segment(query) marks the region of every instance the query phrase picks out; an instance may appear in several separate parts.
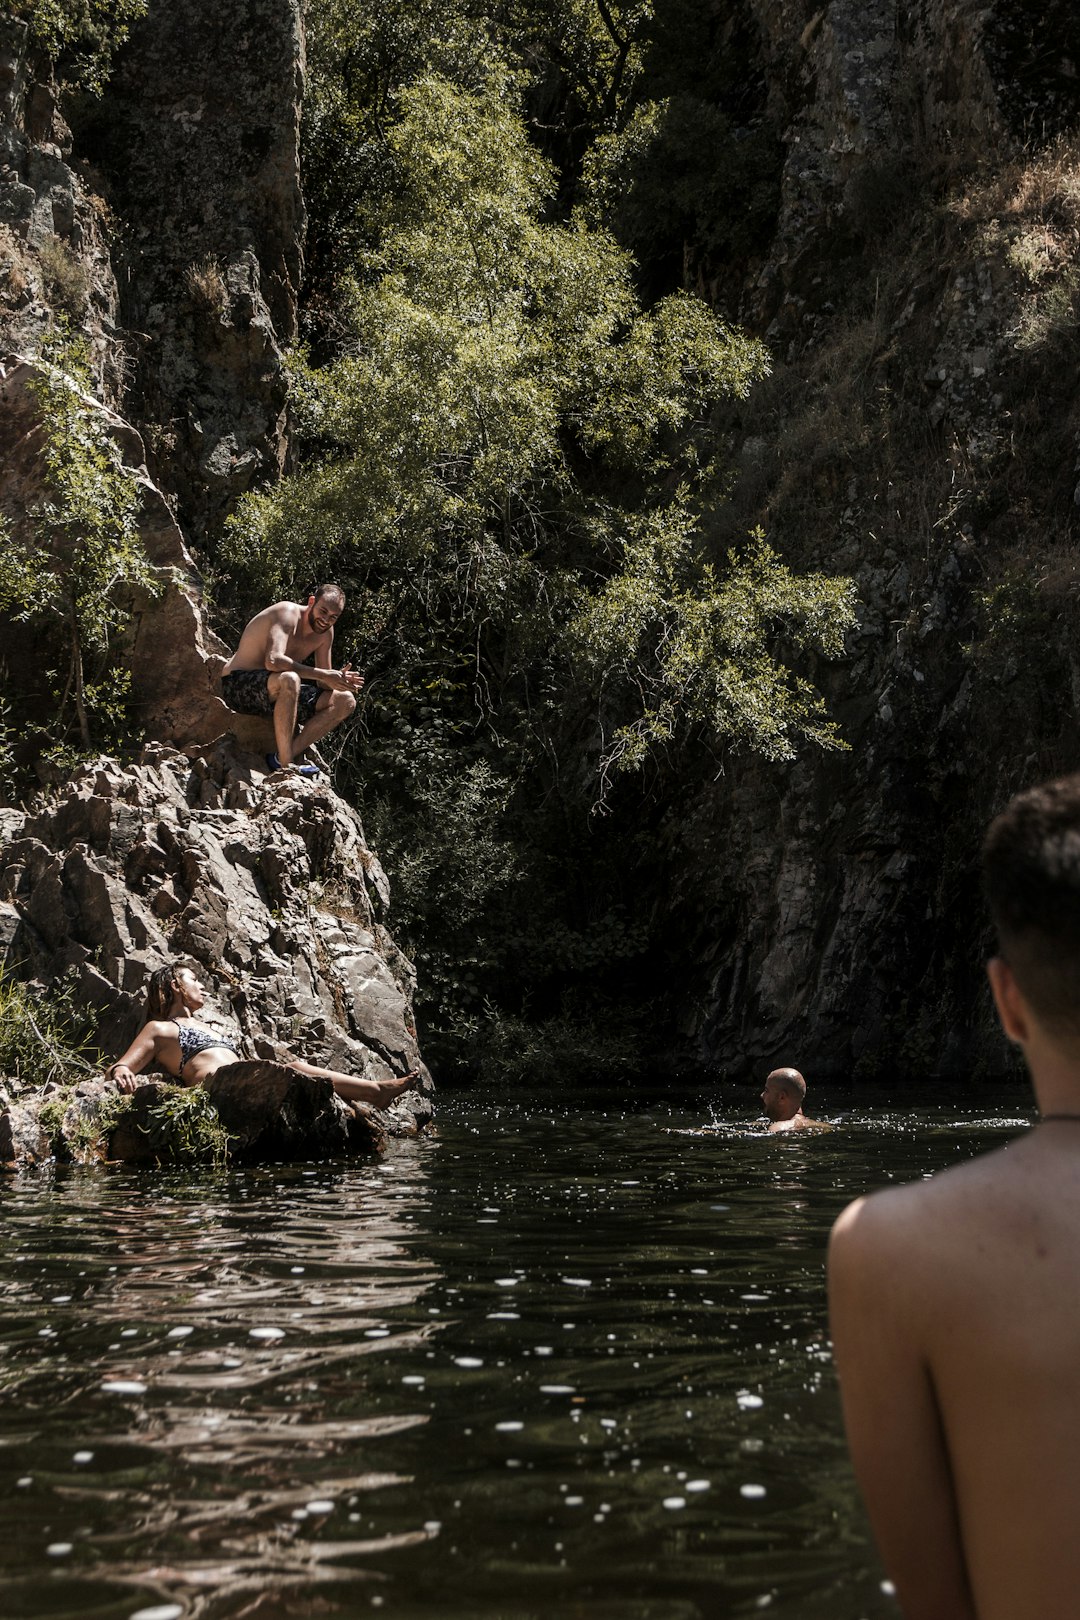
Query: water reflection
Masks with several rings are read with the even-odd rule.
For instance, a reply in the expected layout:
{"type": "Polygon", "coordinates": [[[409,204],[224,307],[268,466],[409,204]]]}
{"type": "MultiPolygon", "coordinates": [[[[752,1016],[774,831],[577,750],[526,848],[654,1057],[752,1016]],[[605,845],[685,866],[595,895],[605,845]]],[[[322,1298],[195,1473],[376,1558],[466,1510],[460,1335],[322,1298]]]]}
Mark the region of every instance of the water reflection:
{"type": "Polygon", "coordinates": [[[365,1496],[410,1482],[409,1476],[377,1463],[386,1438],[427,1422],[415,1409],[360,1411],[369,1360],[408,1356],[432,1338],[436,1323],[415,1319],[437,1274],[413,1241],[428,1198],[423,1170],[403,1157],[385,1169],[335,1173],[287,1170],[193,1180],[122,1173],[27,1178],[6,1191],[7,1258],[4,1266],[1,1375],[13,1401],[0,1428],[12,1536],[2,1555],[10,1614],[132,1613],[138,1608],[180,1602],[184,1614],[232,1614],[295,1587],[373,1579],[348,1561],[421,1541],[432,1533],[421,1526],[368,1536],[358,1531],[365,1496]],[[39,1572],[60,1567],[63,1577],[42,1587],[39,1572]],[[114,1595],[102,1596],[98,1573],[114,1595]]]}
{"type": "Polygon", "coordinates": [[[386,1167],[258,1171],[193,1178],[139,1172],[65,1172],[22,1179],[0,1190],[8,1237],[0,1267],[2,1415],[5,1613],[13,1616],[218,1617],[351,1614],[376,1608],[397,1616],[744,1616],[764,1611],[793,1620],[852,1620],[895,1614],[865,1533],[844,1454],[824,1317],[823,1254],[829,1223],[847,1198],[882,1180],[910,1178],[1006,1138],[1025,1118],[1016,1097],[998,1120],[957,1111],[845,1116],[829,1136],[692,1135],[704,1113],[660,1104],[652,1113],[457,1104],[435,1142],[400,1144],[386,1167]]]}

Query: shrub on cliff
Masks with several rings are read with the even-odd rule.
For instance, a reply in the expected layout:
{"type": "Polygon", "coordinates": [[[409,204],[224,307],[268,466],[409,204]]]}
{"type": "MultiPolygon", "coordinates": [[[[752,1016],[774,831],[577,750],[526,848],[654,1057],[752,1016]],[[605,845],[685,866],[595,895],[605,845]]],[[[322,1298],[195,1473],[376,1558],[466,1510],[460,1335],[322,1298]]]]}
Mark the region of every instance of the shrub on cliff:
{"type": "Polygon", "coordinates": [[[100,1055],[88,1047],[83,1019],[78,1015],[63,987],[52,987],[47,995],[37,994],[28,986],[0,972],[0,1076],[13,1078],[33,1087],[42,1088],[50,1084],[70,1085],[100,1069],[100,1055]]]}
{"type": "Polygon", "coordinates": [[[130,616],[125,596],[135,587],[156,594],[163,584],[145,552],[137,526],[140,495],[135,476],[125,467],[102,414],[88,395],[89,380],[77,341],[59,343],[30,386],[40,406],[44,494],[29,513],[34,539],[8,542],[0,587],[0,608],[37,628],[38,666],[51,694],[53,714],[44,731],[52,750],[64,752],[73,723],[83,750],[104,742],[115,746],[125,739],[129,680],[117,657],[119,641],[130,616]]]}
{"type": "Polygon", "coordinates": [[[100,92],[108,75],[114,53],[125,41],[132,24],[145,14],[149,0],[10,0],[9,9],[28,23],[33,40],[48,56],[62,82],[76,85],[95,93],[100,92]]]}

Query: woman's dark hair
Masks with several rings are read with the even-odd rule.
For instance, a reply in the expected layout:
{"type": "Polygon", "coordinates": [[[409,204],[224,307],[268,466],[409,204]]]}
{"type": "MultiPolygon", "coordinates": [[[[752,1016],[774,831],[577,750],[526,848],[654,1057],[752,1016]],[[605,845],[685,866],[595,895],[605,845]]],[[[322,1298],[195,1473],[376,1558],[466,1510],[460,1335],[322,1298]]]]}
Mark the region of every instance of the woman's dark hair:
{"type": "Polygon", "coordinates": [[[180,968],[175,965],[160,968],[152,974],[148,984],[145,1017],[146,1022],[158,1020],[166,1017],[178,993],[178,975],[180,968]]]}

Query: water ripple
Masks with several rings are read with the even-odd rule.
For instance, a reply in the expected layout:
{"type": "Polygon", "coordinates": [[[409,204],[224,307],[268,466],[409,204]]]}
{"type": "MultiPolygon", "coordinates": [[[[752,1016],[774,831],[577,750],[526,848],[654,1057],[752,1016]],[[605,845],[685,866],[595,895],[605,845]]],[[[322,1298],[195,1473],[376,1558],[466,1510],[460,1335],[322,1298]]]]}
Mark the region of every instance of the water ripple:
{"type": "Polygon", "coordinates": [[[638,1110],[451,1102],[435,1142],[400,1144],[381,1168],[307,1166],[218,1173],[44,1171],[0,1185],[7,1240],[0,1267],[0,1490],[8,1533],[0,1547],[6,1613],[18,1620],[242,1620],[379,1610],[390,1616],[506,1620],[580,1613],[629,1620],[714,1620],[766,1612],[792,1620],[872,1620],[897,1613],[870,1548],[842,1443],[824,1311],[823,1254],[830,1223],[847,1198],[883,1182],[920,1176],[1024,1129],[1031,1112],[1013,1096],[997,1116],[950,1107],[833,1112],[840,1128],[818,1139],[770,1139],[749,1121],[705,1130],[709,1110],[654,1101],[638,1110]]]}

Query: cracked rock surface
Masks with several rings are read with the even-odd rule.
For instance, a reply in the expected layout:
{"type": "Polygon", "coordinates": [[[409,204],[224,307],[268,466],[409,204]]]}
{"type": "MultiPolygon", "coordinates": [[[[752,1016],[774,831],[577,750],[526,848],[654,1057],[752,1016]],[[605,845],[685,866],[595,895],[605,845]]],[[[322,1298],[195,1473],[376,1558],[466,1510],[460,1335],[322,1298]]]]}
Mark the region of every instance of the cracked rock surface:
{"type": "Polygon", "coordinates": [[[209,1005],[200,1022],[227,1024],[241,1032],[241,1058],[279,1060],[289,1054],[364,1078],[384,1080],[418,1067],[422,1082],[379,1115],[392,1134],[412,1134],[431,1117],[431,1079],[420,1060],[412,1012],[413,970],[382,924],[390,890],[377,858],[367,846],[359,818],[325,783],[252,775],[225,739],[189,755],[152,743],[132,766],[104,757],[83,767],[39,810],[24,817],[8,813],[0,830],[0,951],[19,976],[70,985],[77,1003],[92,1009],[102,1052],[116,1057],[141,1025],[146,984],[155,968],[176,961],[192,963],[208,988],[209,1005]]]}

